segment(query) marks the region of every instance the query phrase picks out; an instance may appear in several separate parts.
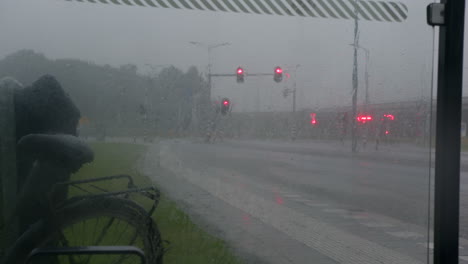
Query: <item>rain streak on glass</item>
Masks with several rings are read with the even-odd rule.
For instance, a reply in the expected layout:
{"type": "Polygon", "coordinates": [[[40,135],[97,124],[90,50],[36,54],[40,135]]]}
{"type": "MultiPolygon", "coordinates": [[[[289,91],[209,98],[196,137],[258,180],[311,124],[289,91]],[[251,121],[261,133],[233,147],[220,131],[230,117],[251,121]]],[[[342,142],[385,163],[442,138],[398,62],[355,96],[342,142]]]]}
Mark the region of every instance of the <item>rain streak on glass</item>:
{"type": "MultiPolygon", "coordinates": [[[[353,0],[58,0],[5,0],[0,3],[0,123],[1,244],[2,263],[19,263],[37,248],[30,263],[44,263],[43,253],[54,263],[137,263],[142,259],[149,263],[338,263],[355,264],[378,263],[428,263],[433,253],[431,164],[433,156],[435,113],[432,85],[434,31],[426,22],[426,7],[431,1],[353,0]],[[52,247],[58,252],[40,251],[52,247]],[[88,253],[75,247],[88,247],[88,253]]],[[[460,256],[468,255],[468,234],[465,226],[461,226],[460,256]]],[[[465,223],[468,217],[462,212],[459,223],[465,223]]]]}

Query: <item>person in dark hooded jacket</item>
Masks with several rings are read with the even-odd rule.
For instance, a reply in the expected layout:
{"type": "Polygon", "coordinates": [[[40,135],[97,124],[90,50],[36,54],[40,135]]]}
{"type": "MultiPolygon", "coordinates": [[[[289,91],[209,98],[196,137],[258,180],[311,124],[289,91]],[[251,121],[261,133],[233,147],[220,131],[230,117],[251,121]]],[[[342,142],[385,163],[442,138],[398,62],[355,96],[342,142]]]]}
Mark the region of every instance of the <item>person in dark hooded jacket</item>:
{"type": "MultiPolygon", "coordinates": [[[[80,116],[80,112],[71,99],[63,89],[59,82],[52,75],[44,75],[29,86],[22,89],[16,89],[14,95],[15,114],[16,126],[16,142],[19,143],[23,137],[31,134],[63,134],[76,136],[77,132],[77,128],[80,116]]],[[[35,166],[35,157],[29,153],[17,147],[16,155],[17,167],[17,192],[20,195],[19,200],[33,202],[31,198],[21,197],[31,195],[23,191],[28,181],[28,177],[35,166]]],[[[38,205],[31,207],[34,209],[28,210],[17,209],[30,216],[21,217],[20,228],[22,231],[36,218],[45,210],[38,205]]],[[[40,175],[43,183],[55,181],[49,178],[53,175],[40,175]]],[[[66,189],[60,193],[60,200],[66,199],[66,189]]],[[[65,179],[70,175],[64,175],[65,179]]],[[[41,186],[36,186],[34,190],[41,186]]]]}

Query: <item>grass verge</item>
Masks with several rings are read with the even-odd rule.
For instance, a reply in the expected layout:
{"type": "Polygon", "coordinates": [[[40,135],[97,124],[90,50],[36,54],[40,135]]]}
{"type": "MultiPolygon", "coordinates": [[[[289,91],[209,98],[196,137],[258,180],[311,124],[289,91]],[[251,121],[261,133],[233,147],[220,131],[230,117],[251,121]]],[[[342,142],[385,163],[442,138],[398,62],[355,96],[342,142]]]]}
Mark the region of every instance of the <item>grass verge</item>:
{"type": "MultiPolygon", "coordinates": [[[[212,263],[235,264],[242,262],[231,253],[225,242],[210,235],[198,227],[191,221],[189,216],[179,209],[175,203],[171,201],[163,194],[157,209],[153,216],[160,230],[163,240],[167,240],[169,243],[166,247],[167,251],[164,256],[164,264],[191,264],[212,263]]],[[[92,143],[92,147],[95,153],[95,159],[93,163],[85,165],[79,172],[72,176],[73,180],[99,177],[117,174],[129,174],[134,177],[135,184],[140,187],[149,186],[153,184],[148,178],[138,173],[137,168],[137,162],[145,153],[145,146],[122,143],[92,143]]],[[[99,188],[103,188],[107,190],[121,190],[126,188],[126,180],[114,180],[96,184],[99,188]]],[[[144,199],[137,199],[139,203],[147,207],[151,206],[150,200],[144,199]]],[[[80,194],[80,190],[70,189],[70,195],[80,194]]]]}

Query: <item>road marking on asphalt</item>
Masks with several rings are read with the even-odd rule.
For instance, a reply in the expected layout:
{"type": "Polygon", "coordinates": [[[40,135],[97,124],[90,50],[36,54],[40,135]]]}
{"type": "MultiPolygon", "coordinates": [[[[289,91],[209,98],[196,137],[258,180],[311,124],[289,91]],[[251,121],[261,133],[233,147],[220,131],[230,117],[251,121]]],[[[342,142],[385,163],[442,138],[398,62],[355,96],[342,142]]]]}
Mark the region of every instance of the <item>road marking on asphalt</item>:
{"type": "Polygon", "coordinates": [[[300,196],[301,195],[293,194],[283,194],[282,196],[286,197],[287,198],[299,198],[300,196]]]}
{"type": "Polygon", "coordinates": [[[313,203],[313,201],[309,199],[299,198],[293,200],[296,200],[294,201],[305,203],[313,203]]]}
{"type": "Polygon", "coordinates": [[[368,216],[364,215],[343,215],[344,218],[359,220],[368,219],[368,216]]]}
{"type": "MultiPolygon", "coordinates": [[[[340,263],[357,264],[368,264],[375,263],[388,264],[392,263],[419,264],[424,263],[413,258],[354,234],[347,232],[327,223],[280,204],[274,202],[246,189],[238,188],[234,185],[228,183],[216,181],[219,176],[226,173],[225,169],[214,170],[212,173],[207,173],[201,176],[187,168],[181,170],[170,161],[166,161],[164,156],[162,160],[162,166],[173,170],[183,177],[189,182],[208,192],[208,193],[247,213],[268,225],[282,232],[340,263]]],[[[346,210],[340,209],[334,209],[333,212],[347,212],[346,210]]]]}
{"type": "Polygon", "coordinates": [[[377,228],[382,228],[393,227],[393,225],[388,223],[382,222],[360,222],[360,224],[368,227],[377,228]]]}
{"type": "Polygon", "coordinates": [[[329,205],[325,203],[319,203],[309,202],[311,203],[307,202],[306,203],[307,206],[316,207],[328,207],[329,205]]]}
{"type": "Polygon", "coordinates": [[[329,213],[344,214],[348,212],[347,210],[341,209],[325,208],[327,209],[323,209],[323,211],[329,213]]]}
{"type": "MultiPolygon", "coordinates": [[[[253,193],[249,193],[239,189],[235,189],[231,186],[226,185],[218,186],[212,180],[206,179],[196,179],[192,177],[185,178],[230,204],[250,214],[265,223],[285,233],[295,239],[331,258],[340,263],[359,264],[384,263],[382,264],[399,263],[409,263],[416,264],[421,262],[358,236],[339,229],[333,226],[301,213],[287,207],[275,204],[253,193]],[[254,200],[256,202],[248,202],[254,200]]],[[[334,212],[346,212],[346,210],[340,209],[335,209],[334,212]]]]}
{"type": "Polygon", "coordinates": [[[386,232],[386,233],[399,238],[403,238],[407,239],[412,238],[420,238],[424,236],[420,234],[415,232],[407,231],[397,231],[395,232],[386,232]]]}

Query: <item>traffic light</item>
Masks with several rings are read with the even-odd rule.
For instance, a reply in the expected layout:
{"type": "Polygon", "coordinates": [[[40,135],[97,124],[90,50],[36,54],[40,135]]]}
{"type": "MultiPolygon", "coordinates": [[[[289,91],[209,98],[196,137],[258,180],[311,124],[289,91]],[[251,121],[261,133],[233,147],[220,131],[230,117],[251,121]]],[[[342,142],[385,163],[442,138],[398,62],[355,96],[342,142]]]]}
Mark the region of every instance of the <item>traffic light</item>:
{"type": "Polygon", "coordinates": [[[274,81],[277,82],[281,82],[283,78],[283,71],[281,67],[277,66],[274,70],[274,81]]]}
{"type": "Polygon", "coordinates": [[[372,116],[368,115],[360,115],[357,117],[357,121],[363,123],[363,124],[365,123],[373,120],[372,116]]]}
{"type": "Polygon", "coordinates": [[[237,79],[237,83],[243,83],[244,81],[244,71],[242,67],[238,67],[236,73],[237,79]]]}
{"type": "Polygon", "coordinates": [[[395,119],[394,115],[390,114],[386,114],[382,115],[388,120],[393,121],[395,119]]]}
{"type": "Polygon", "coordinates": [[[310,123],[312,126],[316,126],[318,123],[316,117],[316,113],[310,113],[310,119],[311,117],[310,123]]]}
{"type": "Polygon", "coordinates": [[[221,104],[221,113],[222,115],[226,115],[229,111],[230,107],[230,100],[227,98],[223,98],[221,104]]]}

